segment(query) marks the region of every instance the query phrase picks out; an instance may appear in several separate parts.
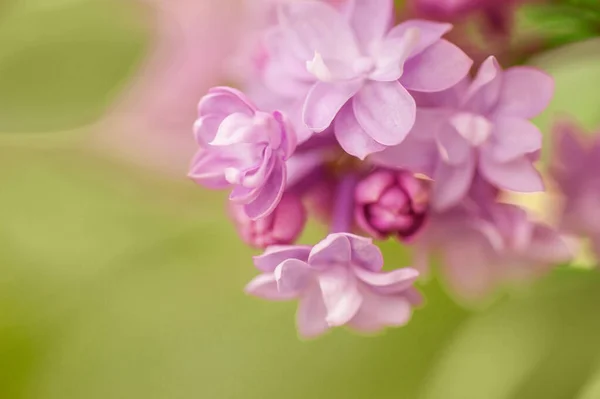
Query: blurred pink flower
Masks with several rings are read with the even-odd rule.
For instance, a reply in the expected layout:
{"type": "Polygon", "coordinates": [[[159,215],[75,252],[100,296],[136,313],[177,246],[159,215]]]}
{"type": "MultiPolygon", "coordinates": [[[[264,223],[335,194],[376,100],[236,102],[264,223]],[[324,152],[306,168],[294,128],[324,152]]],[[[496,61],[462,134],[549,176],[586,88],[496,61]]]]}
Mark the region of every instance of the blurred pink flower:
{"type": "Polygon", "coordinates": [[[242,0],[137,0],[141,7],[148,7],[150,11],[151,44],[147,56],[123,97],[113,106],[112,110],[97,128],[96,144],[108,147],[111,151],[120,153],[129,160],[133,160],[166,172],[183,175],[194,146],[190,127],[195,119],[198,100],[208,89],[225,79],[224,66],[239,40],[247,10],[242,0]]]}
{"type": "Polygon", "coordinates": [[[564,199],[564,205],[561,216],[561,226],[566,232],[590,239],[595,253],[600,257],[600,134],[593,137],[586,137],[582,129],[573,124],[562,122],[555,127],[555,152],[551,162],[552,174],[564,199]]]}
{"type": "Polygon", "coordinates": [[[572,258],[572,253],[570,248],[557,231],[548,226],[530,219],[526,211],[517,206],[495,202],[480,203],[467,199],[458,206],[445,212],[432,215],[427,229],[417,243],[419,261],[415,267],[426,273],[428,266],[428,259],[433,250],[441,255],[441,271],[450,289],[459,297],[467,301],[481,300],[504,285],[526,281],[539,276],[572,258]]]}

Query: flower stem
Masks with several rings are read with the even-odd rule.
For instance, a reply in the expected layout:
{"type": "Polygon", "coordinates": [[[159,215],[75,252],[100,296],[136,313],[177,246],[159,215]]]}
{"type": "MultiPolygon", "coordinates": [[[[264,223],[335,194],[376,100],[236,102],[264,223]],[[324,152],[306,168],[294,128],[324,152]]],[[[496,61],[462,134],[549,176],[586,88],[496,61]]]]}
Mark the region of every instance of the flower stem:
{"type": "Polygon", "coordinates": [[[339,182],[336,190],[332,221],[330,229],[330,233],[335,233],[350,232],[353,220],[354,195],[354,191],[358,180],[356,174],[346,174],[339,182]]]}

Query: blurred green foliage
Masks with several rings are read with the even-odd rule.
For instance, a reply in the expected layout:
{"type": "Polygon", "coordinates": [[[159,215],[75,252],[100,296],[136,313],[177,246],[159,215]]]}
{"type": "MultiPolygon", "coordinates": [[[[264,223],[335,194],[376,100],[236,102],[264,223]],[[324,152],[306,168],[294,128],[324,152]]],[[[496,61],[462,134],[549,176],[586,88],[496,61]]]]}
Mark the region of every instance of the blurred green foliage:
{"type": "MultiPolygon", "coordinates": [[[[600,277],[597,272],[560,269],[533,287],[512,292],[483,310],[459,308],[435,279],[422,287],[428,302],[407,327],[373,337],[360,337],[340,329],[318,340],[307,342],[297,339],[293,324],[294,303],[273,304],[246,297],[241,288],[255,273],[250,263],[252,252],[241,244],[223,214],[223,196],[204,192],[183,179],[172,181],[114,162],[81,145],[81,137],[70,134],[14,134],[20,131],[69,129],[95,119],[127,83],[146,47],[146,28],[125,2],[98,0],[14,0],[0,5],[0,132],[0,207],[0,399],[96,399],[283,398],[532,399],[594,399],[600,397],[600,318],[600,277]]],[[[570,113],[589,128],[600,123],[600,109],[598,44],[578,51],[564,49],[534,60],[557,78],[557,96],[549,111],[537,121],[547,132],[556,113],[570,113]]],[[[408,263],[401,248],[385,244],[386,261],[393,267],[408,263]]],[[[306,238],[316,240],[318,230],[306,238]]]]}
{"type": "Polygon", "coordinates": [[[524,15],[533,23],[536,30],[545,42],[545,47],[548,49],[557,47],[569,43],[600,36],[600,2],[596,0],[551,0],[543,4],[532,4],[523,8],[524,15]]]}
{"type": "Polygon", "coordinates": [[[15,0],[4,3],[0,10],[0,111],[0,131],[6,132],[62,130],[77,127],[91,122],[101,116],[133,73],[143,54],[147,40],[146,27],[135,15],[141,11],[130,2],[107,0],[15,0]]]}

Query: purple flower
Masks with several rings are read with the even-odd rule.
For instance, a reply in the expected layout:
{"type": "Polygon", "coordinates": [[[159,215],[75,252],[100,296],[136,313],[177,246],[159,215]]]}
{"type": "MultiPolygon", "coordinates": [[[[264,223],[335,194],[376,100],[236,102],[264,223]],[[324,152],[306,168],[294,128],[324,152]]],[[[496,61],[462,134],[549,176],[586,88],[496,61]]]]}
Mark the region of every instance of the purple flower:
{"type": "Polygon", "coordinates": [[[322,334],[332,327],[346,325],[360,332],[376,332],[388,326],[402,326],[408,322],[412,313],[412,307],[419,304],[421,299],[420,294],[411,286],[419,274],[416,270],[409,268],[398,269],[391,272],[382,272],[383,260],[380,250],[369,239],[346,233],[331,234],[324,240],[313,247],[303,246],[289,246],[271,247],[261,256],[255,257],[255,264],[263,273],[250,282],[246,288],[246,293],[270,300],[285,300],[298,299],[297,324],[300,335],[304,337],[314,337],[322,334]]]}
{"type": "Polygon", "coordinates": [[[467,300],[479,300],[490,294],[503,285],[529,280],[545,273],[555,266],[567,262],[573,257],[568,245],[556,231],[548,226],[530,220],[526,212],[517,206],[495,202],[483,205],[467,199],[458,206],[442,213],[432,214],[427,228],[416,243],[421,261],[417,266],[424,273],[427,268],[427,256],[433,251],[441,255],[441,270],[448,285],[460,297],[467,300]]]}
{"type": "Polygon", "coordinates": [[[263,249],[272,245],[286,245],[294,243],[301,233],[305,225],[307,216],[306,211],[300,198],[296,195],[292,193],[285,193],[282,197],[280,202],[271,214],[255,220],[249,218],[241,205],[232,203],[230,207],[230,214],[237,228],[239,234],[243,241],[254,247],[263,249]]]}
{"type": "Polygon", "coordinates": [[[429,194],[428,185],[423,181],[416,178],[410,172],[379,169],[366,176],[358,185],[355,192],[355,219],[359,227],[377,239],[385,239],[391,236],[395,236],[400,239],[408,240],[421,230],[426,219],[429,201],[429,194]]]}
{"type": "Polygon", "coordinates": [[[594,252],[600,257],[600,135],[590,138],[585,136],[581,129],[572,124],[562,123],[555,128],[555,153],[551,164],[552,175],[563,197],[564,202],[561,217],[561,226],[566,232],[591,239],[594,252]]]}
{"type": "Polygon", "coordinates": [[[424,107],[419,109],[415,126],[406,141],[400,145],[373,156],[373,161],[384,166],[405,169],[425,174],[435,181],[432,196],[432,205],[439,210],[447,209],[456,204],[466,195],[476,174],[497,188],[521,192],[543,191],[544,187],[541,176],[534,166],[542,144],[542,133],[529,120],[544,110],[551,100],[554,86],[552,78],[539,70],[528,67],[515,67],[503,72],[494,58],[490,57],[482,65],[475,79],[463,82],[450,90],[423,98],[424,107]]]}
{"type": "Polygon", "coordinates": [[[320,132],[328,128],[335,119],[334,130],[340,144],[345,151],[360,158],[402,142],[414,124],[416,108],[415,102],[408,90],[430,92],[445,90],[458,82],[467,74],[472,62],[460,49],[440,37],[451,29],[451,25],[417,20],[407,21],[390,30],[394,9],[392,0],[352,0],[341,10],[323,2],[309,1],[289,3],[282,6],[279,15],[279,25],[269,32],[267,43],[269,58],[264,74],[267,86],[274,92],[297,98],[306,94],[303,106],[303,121],[313,131],[320,132]]]}
{"type": "Polygon", "coordinates": [[[199,117],[194,128],[195,138],[201,148],[193,159],[189,176],[198,183],[212,189],[233,188],[229,199],[244,206],[244,210],[250,218],[257,219],[266,216],[275,209],[284,191],[286,179],[286,169],[285,162],[292,154],[296,145],[296,135],[280,112],[268,113],[260,111],[237,90],[224,87],[212,88],[199,104],[199,117]]]}

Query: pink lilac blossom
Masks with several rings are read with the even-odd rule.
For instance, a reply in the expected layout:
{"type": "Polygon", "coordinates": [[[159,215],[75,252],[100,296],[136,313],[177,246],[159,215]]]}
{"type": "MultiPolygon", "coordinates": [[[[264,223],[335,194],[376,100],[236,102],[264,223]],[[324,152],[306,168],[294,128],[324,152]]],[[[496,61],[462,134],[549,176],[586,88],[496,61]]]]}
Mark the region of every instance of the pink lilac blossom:
{"type": "Polygon", "coordinates": [[[503,286],[512,283],[526,281],[544,274],[556,265],[567,262],[573,257],[570,248],[557,231],[546,225],[531,220],[523,209],[513,205],[496,202],[484,204],[468,199],[452,209],[431,216],[431,221],[426,230],[416,243],[419,261],[416,268],[425,273],[428,269],[428,259],[431,253],[438,253],[441,257],[441,271],[449,287],[458,297],[468,301],[481,300],[503,286]]]}
{"type": "Polygon", "coordinates": [[[307,217],[305,208],[300,198],[293,193],[286,192],[282,197],[279,203],[272,213],[256,220],[252,220],[246,213],[243,206],[235,203],[230,203],[230,215],[235,225],[242,240],[249,245],[254,247],[263,249],[273,245],[288,245],[294,243],[303,230],[307,217]]]}
{"type": "Polygon", "coordinates": [[[553,95],[553,78],[532,67],[513,67],[503,72],[494,57],[486,60],[473,80],[467,80],[445,92],[421,97],[415,126],[404,143],[373,156],[373,162],[389,167],[406,169],[425,174],[435,181],[432,194],[432,205],[439,210],[448,209],[463,199],[469,190],[476,173],[497,188],[519,192],[543,192],[544,186],[541,176],[534,165],[542,145],[542,135],[538,128],[529,121],[547,107],[553,95]]]}
{"type": "Polygon", "coordinates": [[[586,136],[582,129],[571,123],[562,122],[555,127],[555,148],[551,166],[552,175],[563,198],[564,203],[560,217],[561,228],[568,233],[590,239],[594,251],[600,258],[600,133],[593,136],[586,136]]]}
{"type": "Polygon", "coordinates": [[[307,338],[315,337],[324,333],[330,328],[345,325],[357,331],[369,333],[376,332],[388,326],[403,326],[410,320],[413,306],[420,304],[421,300],[420,294],[411,286],[418,276],[417,270],[409,268],[398,269],[391,272],[382,272],[383,258],[378,247],[374,245],[370,239],[346,233],[333,233],[313,247],[307,246],[278,246],[269,248],[264,254],[255,258],[255,266],[263,272],[246,286],[246,293],[269,300],[298,300],[297,325],[300,335],[307,338]]]}
{"type": "Polygon", "coordinates": [[[416,105],[409,91],[433,92],[447,89],[457,83],[467,74],[472,62],[461,50],[441,37],[451,29],[451,25],[418,20],[407,21],[391,29],[394,11],[393,0],[352,0],[341,10],[322,2],[310,1],[285,4],[280,9],[278,26],[269,31],[267,46],[269,57],[264,75],[267,89],[284,96],[304,96],[302,115],[303,122],[311,131],[320,132],[326,130],[335,119],[334,131],[341,146],[347,153],[361,158],[402,142],[414,124],[416,105]]]}
{"type": "Polygon", "coordinates": [[[378,169],[369,174],[357,185],[355,193],[355,219],[359,227],[373,237],[381,240],[393,236],[402,240],[411,240],[424,226],[429,205],[429,183],[416,178],[412,173],[404,171],[395,171],[383,169],[378,169]]]}
{"type": "Polygon", "coordinates": [[[292,154],[296,145],[295,134],[282,114],[259,111],[242,93],[234,89],[224,87],[212,88],[199,104],[199,118],[195,125],[195,138],[201,148],[193,159],[189,176],[198,183],[212,189],[220,189],[234,187],[229,198],[234,202],[243,204],[245,211],[250,218],[257,219],[266,216],[274,210],[283,194],[286,182],[286,167],[285,162],[292,154]]]}

